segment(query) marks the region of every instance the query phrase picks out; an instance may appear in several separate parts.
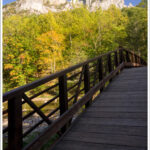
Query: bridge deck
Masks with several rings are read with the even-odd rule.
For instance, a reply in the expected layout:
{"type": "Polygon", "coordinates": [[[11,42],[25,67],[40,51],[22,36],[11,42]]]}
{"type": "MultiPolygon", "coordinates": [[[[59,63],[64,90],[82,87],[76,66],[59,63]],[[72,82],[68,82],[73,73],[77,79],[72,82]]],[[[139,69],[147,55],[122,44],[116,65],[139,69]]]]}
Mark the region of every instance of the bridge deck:
{"type": "Polygon", "coordinates": [[[147,67],[142,67],[138,68],[125,69],[119,74],[103,92],[100,96],[98,96],[92,106],[87,109],[74,123],[70,129],[63,137],[55,146],[52,150],[114,150],[147,150],[147,67]]]}

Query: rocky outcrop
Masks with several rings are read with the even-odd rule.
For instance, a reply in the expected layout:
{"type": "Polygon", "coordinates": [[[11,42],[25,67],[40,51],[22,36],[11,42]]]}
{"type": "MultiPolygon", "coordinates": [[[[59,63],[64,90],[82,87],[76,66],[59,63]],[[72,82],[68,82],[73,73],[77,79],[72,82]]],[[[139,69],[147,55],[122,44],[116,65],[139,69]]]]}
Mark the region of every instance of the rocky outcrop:
{"type": "Polygon", "coordinates": [[[71,7],[70,3],[67,2],[67,0],[32,0],[34,1],[28,0],[18,0],[16,6],[17,11],[26,10],[30,11],[32,14],[32,12],[37,13],[47,13],[49,11],[55,12],[62,11],[68,9],[72,8],[71,7]]]}
{"type": "Polygon", "coordinates": [[[23,10],[27,10],[32,13],[47,13],[49,11],[57,12],[60,11],[64,11],[70,9],[72,9],[76,7],[80,7],[82,5],[86,5],[90,11],[94,11],[98,8],[100,7],[104,10],[108,9],[111,5],[114,5],[119,8],[122,9],[123,7],[133,7],[133,5],[131,4],[128,6],[127,6],[124,4],[124,0],[69,0],[71,1],[67,0],[17,0],[16,3],[16,10],[17,12],[23,10]]]}
{"type": "Polygon", "coordinates": [[[118,8],[123,9],[121,8],[125,7],[124,0],[92,0],[90,4],[90,6],[89,6],[91,11],[94,11],[95,9],[100,7],[104,10],[108,9],[111,5],[114,5],[118,8]]]}
{"type": "Polygon", "coordinates": [[[34,12],[47,13],[48,12],[47,8],[43,5],[43,3],[44,5],[43,0],[32,0],[34,1],[28,0],[19,0],[17,3],[17,9],[18,11],[23,10],[30,10],[30,12],[34,12]]]}
{"type": "Polygon", "coordinates": [[[59,5],[67,3],[67,0],[51,0],[47,1],[50,5],[59,5]]]}

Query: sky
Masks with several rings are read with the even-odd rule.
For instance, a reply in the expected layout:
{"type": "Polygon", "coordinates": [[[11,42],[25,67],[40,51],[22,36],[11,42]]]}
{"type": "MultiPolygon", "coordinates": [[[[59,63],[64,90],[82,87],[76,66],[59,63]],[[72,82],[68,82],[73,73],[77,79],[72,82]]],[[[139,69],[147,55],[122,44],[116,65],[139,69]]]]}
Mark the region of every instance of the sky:
{"type": "MultiPolygon", "coordinates": [[[[138,4],[141,0],[125,0],[125,4],[127,5],[131,2],[134,6],[138,4]]],[[[3,0],[3,5],[4,5],[8,3],[14,2],[16,0],[3,0]]]]}

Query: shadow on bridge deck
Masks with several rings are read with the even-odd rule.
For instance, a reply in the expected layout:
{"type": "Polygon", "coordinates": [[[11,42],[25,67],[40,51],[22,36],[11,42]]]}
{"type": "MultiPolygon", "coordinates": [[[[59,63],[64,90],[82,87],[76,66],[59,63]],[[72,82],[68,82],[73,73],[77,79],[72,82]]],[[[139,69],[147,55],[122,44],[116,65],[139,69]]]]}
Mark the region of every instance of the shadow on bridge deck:
{"type": "Polygon", "coordinates": [[[147,67],[140,67],[138,68],[124,69],[120,74],[113,79],[111,83],[102,93],[102,94],[97,97],[92,106],[87,109],[78,117],[69,130],[60,140],[53,148],[53,150],[101,150],[99,149],[106,150],[145,150],[147,147],[147,67]]]}

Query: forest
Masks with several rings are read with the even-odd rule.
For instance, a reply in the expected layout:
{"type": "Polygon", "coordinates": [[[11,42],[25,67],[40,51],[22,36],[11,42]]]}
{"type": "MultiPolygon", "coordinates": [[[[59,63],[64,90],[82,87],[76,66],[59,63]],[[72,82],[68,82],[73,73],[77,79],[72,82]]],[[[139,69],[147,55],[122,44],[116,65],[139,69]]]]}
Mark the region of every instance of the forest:
{"type": "Polygon", "coordinates": [[[91,12],[86,8],[84,7],[56,13],[52,12],[45,14],[35,15],[37,14],[19,14],[3,16],[3,87],[3,92],[6,92],[12,89],[29,83],[50,74],[91,58],[116,49],[121,46],[130,50],[134,51],[146,60],[147,60],[147,6],[144,0],[138,6],[130,8],[119,9],[112,5],[108,10],[97,9],[95,12],[91,12]]]}

